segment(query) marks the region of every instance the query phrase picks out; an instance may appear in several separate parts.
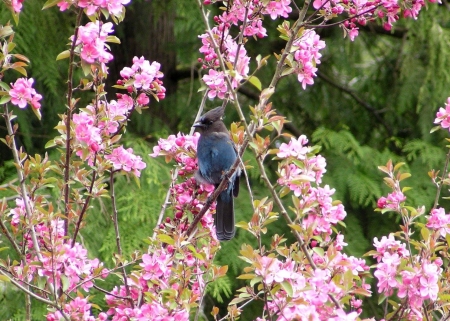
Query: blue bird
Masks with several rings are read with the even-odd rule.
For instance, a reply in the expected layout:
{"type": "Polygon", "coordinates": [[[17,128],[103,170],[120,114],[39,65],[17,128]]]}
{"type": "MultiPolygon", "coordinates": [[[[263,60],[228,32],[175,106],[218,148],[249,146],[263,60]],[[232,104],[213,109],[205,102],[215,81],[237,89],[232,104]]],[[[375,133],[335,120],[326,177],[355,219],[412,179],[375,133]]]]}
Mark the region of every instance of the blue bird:
{"type": "MultiPolygon", "coordinates": [[[[224,113],[224,107],[217,107],[204,114],[194,125],[200,133],[197,150],[198,165],[199,169],[195,175],[198,182],[212,184],[217,188],[228,171],[234,163],[237,157],[237,152],[231,139],[228,131],[222,120],[224,113]]],[[[238,168],[231,178],[226,189],[218,196],[217,201],[215,219],[216,233],[218,240],[229,240],[234,237],[235,233],[234,205],[233,196],[237,197],[239,190],[239,181],[240,169],[238,168]]]]}

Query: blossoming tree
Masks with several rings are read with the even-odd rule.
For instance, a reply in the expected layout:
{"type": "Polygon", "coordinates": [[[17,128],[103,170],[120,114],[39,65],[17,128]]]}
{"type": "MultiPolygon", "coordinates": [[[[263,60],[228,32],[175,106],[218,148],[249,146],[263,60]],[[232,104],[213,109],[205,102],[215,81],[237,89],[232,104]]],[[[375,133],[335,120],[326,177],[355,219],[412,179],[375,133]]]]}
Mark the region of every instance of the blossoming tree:
{"type": "MultiPolygon", "coordinates": [[[[0,77],[14,69],[24,76],[10,83],[0,81],[0,103],[8,134],[2,141],[10,148],[16,167],[18,180],[8,185],[20,196],[12,202],[0,200],[0,228],[3,242],[15,252],[13,256],[0,256],[0,279],[24,292],[27,319],[31,319],[31,297],[48,306],[47,320],[198,320],[207,284],[227,274],[227,266],[218,266],[213,260],[221,245],[216,238],[213,223],[215,200],[228,183],[225,178],[217,188],[195,182],[197,134],[191,132],[160,139],[151,156],[164,158],[176,167],[159,222],[149,234],[147,250],[126,257],[122,252],[115,195],[115,176],[120,174],[135,178],[137,182],[146,165],[132,148],[124,148],[121,141],[131,114],[146,109],[151,102],[166,98],[160,64],[137,56],[121,71],[115,87],[123,91],[111,100],[104,82],[108,76],[107,64],[113,59],[108,43],[118,43],[113,24],[123,21],[128,0],[47,0],[43,9],[73,12],[76,23],[68,48],[55,58],[68,60],[66,110],[56,127],[60,134],[45,146],[61,154],[57,161],[50,160],[47,155],[28,155],[16,143],[17,126],[14,122],[16,108],[31,108],[39,119],[43,97],[33,89],[34,79],[26,77],[27,58],[14,50],[12,25],[6,24],[1,27],[0,77]],[[112,204],[111,217],[115,225],[117,249],[113,266],[107,266],[97,258],[90,258],[80,238],[92,199],[106,197],[112,204]],[[106,309],[96,309],[90,299],[94,290],[104,297],[106,309]],[[99,280],[120,275],[114,289],[102,289],[99,280]],[[81,107],[78,95],[86,92],[93,94],[92,102],[81,107]],[[42,191],[56,187],[59,192],[56,196],[45,195],[42,191]],[[80,68],[85,76],[81,79],[75,79],[74,68],[80,68]],[[86,15],[90,22],[80,23],[86,15]]],[[[258,247],[242,244],[240,253],[247,266],[239,277],[249,283],[235,294],[226,315],[220,316],[217,307],[210,312],[215,320],[236,320],[250,301],[263,301],[263,307],[257,320],[359,320],[363,310],[362,299],[372,294],[368,278],[374,275],[385,309],[385,320],[427,320],[448,318],[448,251],[450,216],[438,204],[441,188],[448,183],[446,165],[443,173],[430,172],[430,177],[438,187],[435,205],[430,209],[408,207],[403,182],[410,174],[400,171],[402,165],[389,161],[379,169],[386,174],[385,182],[393,191],[378,201],[378,212],[396,212],[402,219],[401,229],[374,241],[374,250],[367,253],[377,261],[372,270],[362,258],[343,253],[346,242],[336,228],[346,217],[345,206],[332,198],[336,190],[321,182],[327,165],[317,146],[310,146],[307,136],[293,137],[282,131],[287,119],[279,115],[270,101],[280,79],[294,74],[303,89],[313,84],[325,44],[315,30],[327,26],[339,25],[351,41],[358,37],[358,27],[376,19],[388,31],[401,16],[416,19],[425,2],[414,0],[390,1],[317,0],[313,1],[269,0],[238,0],[222,2],[221,14],[209,19],[209,8],[220,1],[192,1],[201,11],[206,32],[199,36],[199,61],[203,64],[204,99],[197,113],[202,114],[205,99],[214,99],[237,110],[240,120],[231,126],[231,135],[240,156],[227,175],[231,175],[239,166],[245,171],[242,155],[247,149],[252,151],[261,176],[270,191],[271,196],[252,200],[253,213],[248,213],[248,220],[236,225],[256,239],[258,247]],[[249,57],[246,42],[263,40],[267,35],[263,19],[279,20],[278,32],[286,42],[283,50],[275,54],[276,62],[273,77],[266,87],[257,77],[257,71],[268,63],[268,57],[249,57]],[[237,90],[248,81],[260,91],[259,102],[250,108],[251,115],[244,115],[237,90]],[[271,233],[270,226],[276,220],[283,220],[296,241],[290,243],[282,236],[271,233]],[[271,182],[264,166],[268,162],[276,163],[278,180],[271,182]],[[260,245],[263,234],[270,234],[270,248],[260,245]],[[285,19],[295,11],[299,18],[292,24],[285,19]]],[[[450,120],[450,100],[437,114],[435,122],[439,128],[449,129],[450,120]]],[[[17,22],[24,0],[5,1],[17,22]]]]}

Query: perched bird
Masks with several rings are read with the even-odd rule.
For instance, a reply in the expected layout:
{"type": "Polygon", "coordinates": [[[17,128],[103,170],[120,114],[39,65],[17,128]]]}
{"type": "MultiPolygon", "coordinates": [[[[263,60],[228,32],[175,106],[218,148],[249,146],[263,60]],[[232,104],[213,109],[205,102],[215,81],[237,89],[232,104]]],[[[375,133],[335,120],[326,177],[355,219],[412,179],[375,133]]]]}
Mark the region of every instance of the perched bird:
{"type": "MultiPolygon", "coordinates": [[[[222,120],[224,113],[224,107],[217,107],[204,114],[194,125],[200,133],[197,150],[198,165],[199,169],[194,177],[201,183],[208,183],[213,185],[217,188],[228,171],[234,163],[237,157],[237,152],[231,139],[228,131],[222,120]]],[[[234,237],[235,233],[234,206],[233,196],[237,197],[239,190],[239,181],[240,169],[238,168],[229,181],[227,188],[218,196],[217,201],[215,219],[216,233],[218,240],[229,240],[234,237]]]]}

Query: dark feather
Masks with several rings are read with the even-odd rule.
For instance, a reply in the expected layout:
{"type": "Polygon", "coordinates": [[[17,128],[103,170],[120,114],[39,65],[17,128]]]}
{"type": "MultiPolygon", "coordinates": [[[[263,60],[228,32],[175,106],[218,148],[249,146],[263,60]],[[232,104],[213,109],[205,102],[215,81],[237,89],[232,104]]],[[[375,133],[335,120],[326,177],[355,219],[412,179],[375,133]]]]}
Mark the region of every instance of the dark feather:
{"type": "MultiPolygon", "coordinates": [[[[199,131],[201,135],[198,143],[197,154],[199,169],[195,176],[200,183],[207,183],[218,186],[237,158],[237,153],[232,142],[228,131],[222,120],[224,109],[223,107],[218,107],[206,113],[194,125],[199,131]]],[[[235,234],[234,205],[233,197],[238,196],[240,170],[238,169],[230,179],[228,186],[219,196],[217,200],[215,220],[217,238],[220,240],[230,240],[235,234]]]]}

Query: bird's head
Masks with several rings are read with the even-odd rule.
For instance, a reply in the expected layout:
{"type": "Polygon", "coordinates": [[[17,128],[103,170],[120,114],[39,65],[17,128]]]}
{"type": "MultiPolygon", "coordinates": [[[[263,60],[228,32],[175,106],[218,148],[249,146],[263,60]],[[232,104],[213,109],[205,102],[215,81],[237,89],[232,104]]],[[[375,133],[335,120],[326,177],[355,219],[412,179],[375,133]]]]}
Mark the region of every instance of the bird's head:
{"type": "Polygon", "coordinates": [[[213,109],[202,115],[201,118],[192,126],[197,128],[202,132],[203,132],[207,130],[214,124],[218,125],[218,123],[223,126],[222,117],[224,114],[224,107],[220,106],[213,109]]]}

